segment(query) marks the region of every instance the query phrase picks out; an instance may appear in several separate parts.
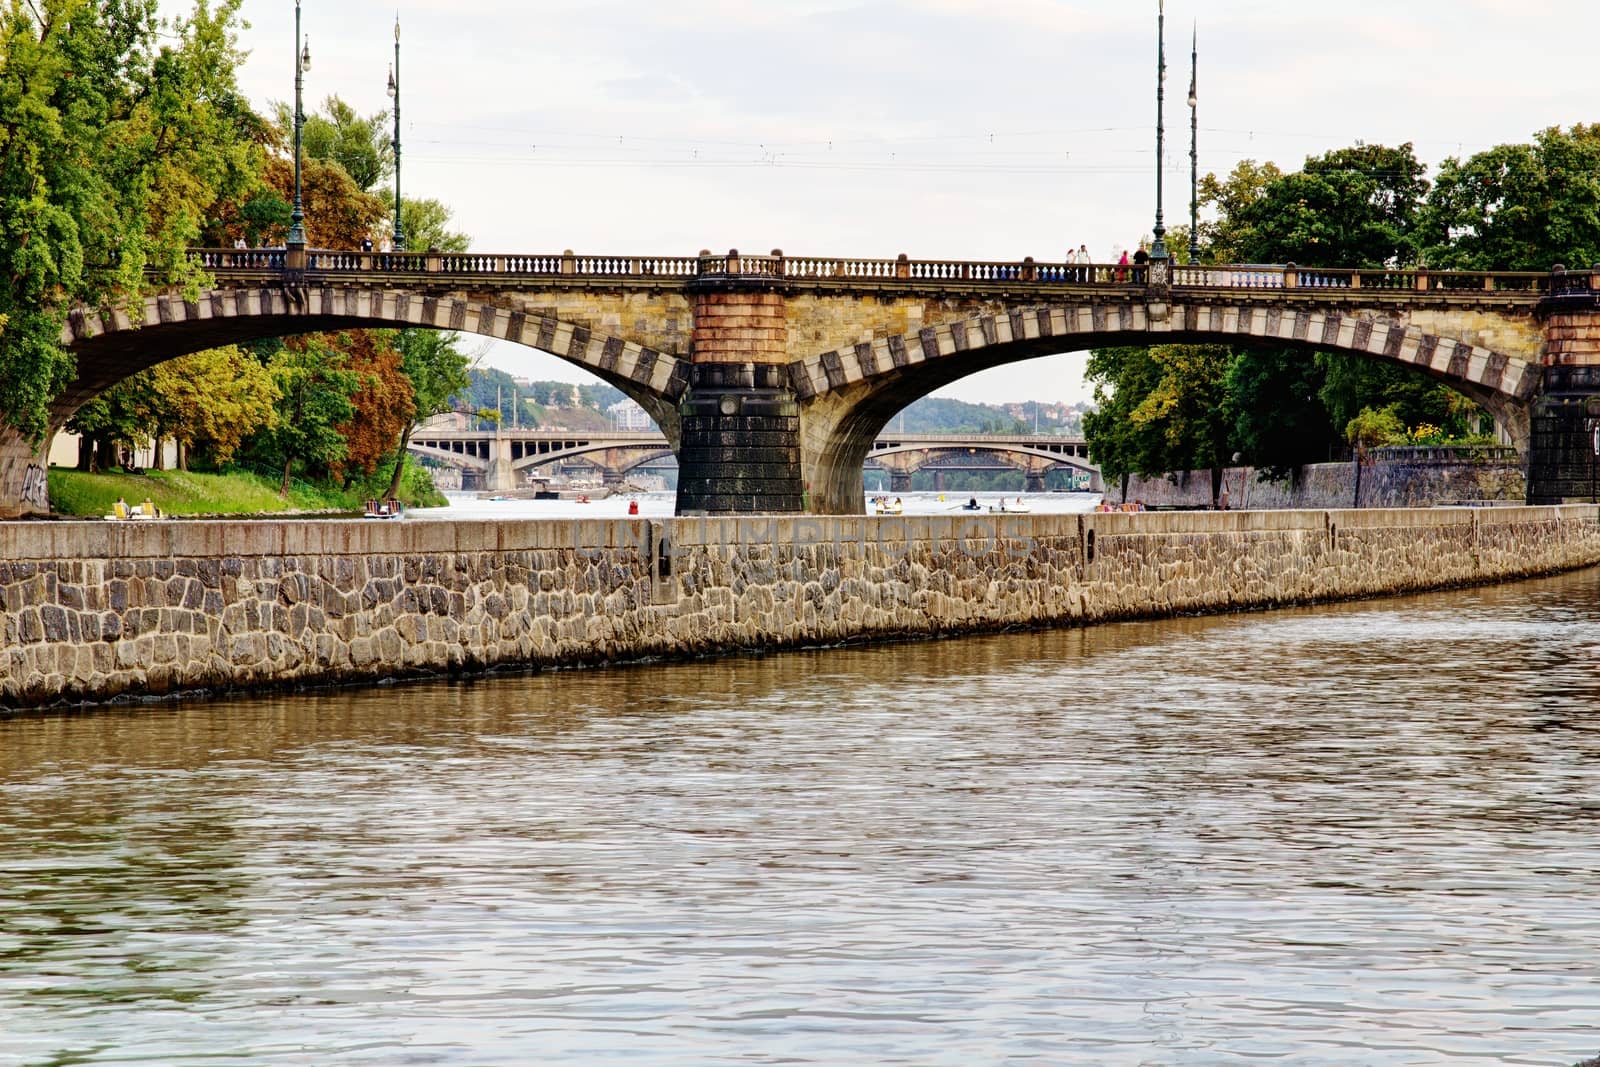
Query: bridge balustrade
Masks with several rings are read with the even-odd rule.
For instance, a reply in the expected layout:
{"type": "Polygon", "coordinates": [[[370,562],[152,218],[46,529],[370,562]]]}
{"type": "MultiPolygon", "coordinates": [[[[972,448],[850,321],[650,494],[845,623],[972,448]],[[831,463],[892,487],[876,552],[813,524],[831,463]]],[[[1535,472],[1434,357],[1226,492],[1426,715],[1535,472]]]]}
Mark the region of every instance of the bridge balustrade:
{"type": "MultiPolygon", "coordinates": [[[[1041,263],[1028,259],[1013,262],[813,257],[739,254],[667,257],[554,254],[516,254],[307,250],[308,270],[329,274],[451,275],[586,278],[688,279],[703,276],[772,278],[790,281],[912,281],[928,283],[1004,283],[1057,284],[1114,289],[1146,286],[1149,273],[1144,265],[1041,263]]],[[[1248,264],[1193,266],[1173,264],[1171,277],[1175,288],[1210,290],[1371,290],[1383,292],[1512,293],[1526,296],[1600,292],[1600,275],[1589,270],[1537,272],[1438,271],[1421,268],[1350,269],[1248,264]]],[[[195,249],[189,255],[200,267],[217,272],[281,272],[285,266],[284,249],[195,249]]]]}
{"type": "Polygon", "coordinates": [[[281,250],[259,249],[238,250],[234,249],[194,250],[189,256],[207,270],[266,270],[281,271],[284,266],[285,251],[281,250]]]}

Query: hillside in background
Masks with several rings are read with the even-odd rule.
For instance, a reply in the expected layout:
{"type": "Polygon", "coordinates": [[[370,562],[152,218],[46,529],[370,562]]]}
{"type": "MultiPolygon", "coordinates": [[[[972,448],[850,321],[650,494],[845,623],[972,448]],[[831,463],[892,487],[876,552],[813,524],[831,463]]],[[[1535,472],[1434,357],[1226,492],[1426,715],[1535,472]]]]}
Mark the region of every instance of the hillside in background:
{"type": "MultiPolygon", "coordinates": [[[[619,389],[602,383],[578,385],[564,382],[519,380],[495,368],[474,367],[469,369],[469,387],[455,398],[455,409],[474,413],[499,411],[502,426],[535,429],[596,432],[612,428],[607,408],[627,398],[619,389]]],[[[475,425],[480,428],[491,428],[494,420],[479,416],[475,425]]]]}
{"type": "Polygon", "coordinates": [[[1014,402],[999,405],[971,403],[946,397],[924,397],[906,408],[892,419],[886,428],[887,432],[920,433],[986,433],[1009,434],[1037,433],[1076,436],[1082,432],[1082,413],[1090,406],[1086,404],[1069,405],[1060,403],[1014,402]]]}
{"type": "MultiPolygon", "coordinates": [[[[602,383],[579,385],[564,382],[517,379],[495,368],[476,367],[469,369],[470,385],[456,400],[456,410],[491,412],[499,409],[503,426],[512,427],[595,432],[613,428],[608,409],[626,398],[620,390],[602,383]]],[[[1090,407],[1086,404],[1043,403],[1031,401],[994,404],[973,403],[946,397],[922,397],[893,418],[886,431],[909,433],[969,433],[1082,435],[1082,413],[1090,407]]],[[[479,422],[484,429],[493,425],[486,417],[479,422]]]]}

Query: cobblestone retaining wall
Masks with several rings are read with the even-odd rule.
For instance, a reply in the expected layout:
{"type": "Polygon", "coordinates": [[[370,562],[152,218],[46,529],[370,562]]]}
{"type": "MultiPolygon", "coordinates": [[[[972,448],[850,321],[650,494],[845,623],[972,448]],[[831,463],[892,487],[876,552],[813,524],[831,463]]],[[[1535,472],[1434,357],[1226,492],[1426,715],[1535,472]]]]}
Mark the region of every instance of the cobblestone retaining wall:
{"type": "MultiPolygon", "coordinates": [[[[1480,502],[1523,503],[1526,499],[1526,475],[1519,461],[1418,460],[1381,458],[1362,469],[1360,489],[1361,507],[1381,508],[1449,506],[1480,502]]],[[[1355,464],[1346,462],[1305,465],[1291,478],[1261,481],[1256,468],[1227,468],[1223,482],[1233,509],[1311,509],[1352,507],[1356,488],[1355,464]]],[[[1201,470],[1147,478],[1129,478],[1127,501],[1141,500],[1151,506],[1211,507],[1213,501],[1211,471],[1201,470]]],[[[1107,486],[1107,498],[1122,502],[1122,486],[1115,484],[1107,486]]]]}
{"type": "Polygon", "coordinates": [[[1559,571],[1600,562],[1600,507],[1575,505],[1549,508],[1165,513],[992,517],[670,519],[661,521],[0,523],[0,706],[12,709],[139,695],[376,680],[492,667],[574,664],[771,647],[1254,608],[1462,585],[1559,571]]]}

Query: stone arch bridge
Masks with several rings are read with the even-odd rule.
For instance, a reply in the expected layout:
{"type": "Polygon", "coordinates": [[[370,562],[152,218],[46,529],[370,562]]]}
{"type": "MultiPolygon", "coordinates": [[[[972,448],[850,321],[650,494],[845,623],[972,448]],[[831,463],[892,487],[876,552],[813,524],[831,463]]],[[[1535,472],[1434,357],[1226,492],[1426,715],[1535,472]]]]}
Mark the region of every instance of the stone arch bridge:
{"type": "MultiPolygon", "coordinates": [[[[852,513],[862,509],[862,464],[891,415],[921,396],[982,369],[1044,355],[1111,345],[1215,343],[1337,351],[1412,365],[1488,407],[1508,440],[1531,457],[1530,496],[1537,501],[1589,493],[1593,424],[1600,416],[1600,277],[1566,272],[1528,274],[1236,267],[1117,266],[895,259],[846,259],[730,254],[685,257],[318,252],[196,251],[213,284],[198,293],[157,292],[128,307],[73,310],[61,339],[78,357],[78,378],[51,409],[57,427],[82,403],[129,374],[190,351],[264,337],[361,327],[420,327],[479,334],[535,347],[590,370],[643,405],[662,428],[680,463],[680,513],[794,512],[807,494],[813,511],[852,513]]],[[[0,432],[0,513],[42,510],[42,451],[5,429],[0,432]]]]}

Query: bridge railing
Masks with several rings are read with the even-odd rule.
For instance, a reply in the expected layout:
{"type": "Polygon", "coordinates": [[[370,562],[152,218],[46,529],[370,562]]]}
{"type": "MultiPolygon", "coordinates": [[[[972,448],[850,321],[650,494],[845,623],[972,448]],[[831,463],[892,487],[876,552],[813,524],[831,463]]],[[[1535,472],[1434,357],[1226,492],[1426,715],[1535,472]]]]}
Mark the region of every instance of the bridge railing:
{"type": "Polygon", "coordinates": [[[1348,269],[1306,268],[1286,265],[1246,265],[1184,266],[1173,268],[1174,285],[1180,287],[1235,289],[1331,289],[1462,293],[1494,292],[1545,293],[1550,291],[1552,274],[1542,272],[1435,271],[1424,268],[1402,269],[1348,269]]]}
{"type": "MultiPolygon", "coordinates": [[[[1141,288],[1148,283],[1148,268],[1140,264],[1042,263],[1029,258],[1018,261],[915,260],[903,255],[890,260],[738,254],[665,257],[579,255],[571,252],[539,254],[344,251],[307,249],[307,269],[321,274],[366,274],[443,277],[476,276],[585,279],[682,280],[710,276],[760,278],[788,281],[907,281],[943,284],[985,283],[1077,286],[1102,289],[1141,288]]],[[[1600,291],[1600,275],[1589,270],[1545,272],[1437,271],[1426,269],[1346,269],[1301,267],[1291,264],[1173,266],[1171,283],[1178,288],[1222,290],[1361,290],[1466,294],[1497,292],[1536,295],[1600,291]]],[[[198,249],[189,253],[203,268],[220,274],[280,272],[286,267],[284,249],[198,249]]]]}

